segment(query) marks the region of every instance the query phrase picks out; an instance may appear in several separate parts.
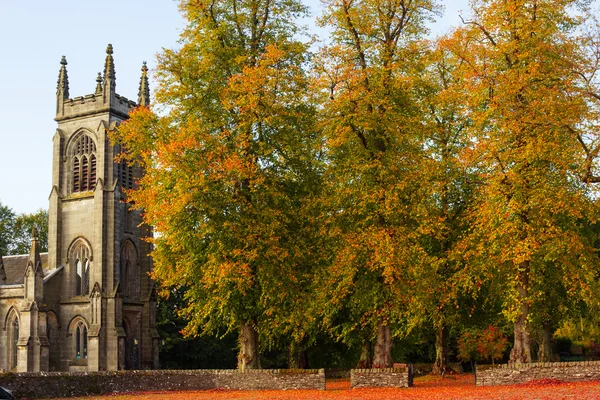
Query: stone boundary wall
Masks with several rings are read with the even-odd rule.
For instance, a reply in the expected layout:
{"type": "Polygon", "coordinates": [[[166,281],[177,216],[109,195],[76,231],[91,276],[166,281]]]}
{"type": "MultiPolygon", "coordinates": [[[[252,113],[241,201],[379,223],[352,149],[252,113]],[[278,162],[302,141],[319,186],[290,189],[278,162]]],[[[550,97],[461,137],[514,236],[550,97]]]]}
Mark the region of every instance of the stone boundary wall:
{"type": "Polygon", "coordinates": [[[248,370],[244,371],[232,370],[160,370],[75,373],[59,372],[37,373],[8,373],[0,374],[0,385],[12,391],[16,398],[50,398],[69,397],[141,391],[207,390],[214,389],[249,390],[325,389],[325,376],[324,369],[318,370],[248,370]]]}
{"type": "Polygon", "coordinates": [[[412,366],[405,367],[376,369],[354,369],[350,371],[351,388],[384,387],[407,387],[412,386],[412,366]]]}
{"type": "Polygon", "coordinates": [[[488,386],[518,384],[543,379],[554,379],[569,382],[595,380],[600,380],[600,361],[584,361],[580,362],[562,362],[532,363],[528,364],[514,363],[495,365],[478,365],[476,369],[476,386],[488,386]]]}

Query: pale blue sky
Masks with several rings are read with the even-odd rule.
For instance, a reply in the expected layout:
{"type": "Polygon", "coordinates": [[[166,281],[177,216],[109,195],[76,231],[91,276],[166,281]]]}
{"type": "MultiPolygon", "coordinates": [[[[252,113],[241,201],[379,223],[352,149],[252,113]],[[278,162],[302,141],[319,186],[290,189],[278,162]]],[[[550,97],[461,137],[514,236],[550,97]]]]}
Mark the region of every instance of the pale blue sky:
{"type": "MultiPolygon", "coordinates": [[[[52,140],[56,127],[54,119],[56,85],[61,55],[67,56],[71,98],[94,92],[96,74],[102,71],[107,43],[113,43],[118,93],[136,101],[142,61],[147,61],[152,73],[156,63],[156,54],[163,48],[176,48],[179,34],[184,23],[177,9],[178,2],[171,0],[105,0],[98,2],[87,0],[0,0],[0,202],[18,213],[31,213],[40,208],[48,208],[48,198],[51,188],[51,162],[52,140]]],[[[467,0],[440,0],[446,8],[445,16],[433,26],[434,32],[442,32],[459,23],[458,11],[467,9],[467,0]]],[[[308,4],[316,15],[320,12],[320,0],[308,0],[308,4]]]]}

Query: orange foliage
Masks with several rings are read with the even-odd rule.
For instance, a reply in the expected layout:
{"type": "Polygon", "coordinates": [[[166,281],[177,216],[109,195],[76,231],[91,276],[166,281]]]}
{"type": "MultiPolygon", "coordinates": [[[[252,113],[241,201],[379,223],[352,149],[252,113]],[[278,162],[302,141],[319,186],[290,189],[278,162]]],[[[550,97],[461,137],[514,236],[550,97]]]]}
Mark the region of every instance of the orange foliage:
{"type": "Polygon", "coordinates": [[[220,399],[251,399],[255,400],[272,399],[290,400],[297,399],[329,399],[350,400],[359,399],[363,400],[410,399],[444,400],[449,399],[541,399],[600,399],[600,381],[569,383],[552,380],[546,380],[511,386],[479,387],[474,386],[472,375],[451,375],[444,378],[429,376],[415,379],[415,386],[410,388],[395,388],[349,389],[349,383],[346,379],[328,382],[326,391],[305,390],[275,391],[271,390],[259,391],[236,391],[224,390],[132,393],[127,395],[94,397],[95,400],[106,399],[124,400],[193,399],[197,400],[220,399]]]}

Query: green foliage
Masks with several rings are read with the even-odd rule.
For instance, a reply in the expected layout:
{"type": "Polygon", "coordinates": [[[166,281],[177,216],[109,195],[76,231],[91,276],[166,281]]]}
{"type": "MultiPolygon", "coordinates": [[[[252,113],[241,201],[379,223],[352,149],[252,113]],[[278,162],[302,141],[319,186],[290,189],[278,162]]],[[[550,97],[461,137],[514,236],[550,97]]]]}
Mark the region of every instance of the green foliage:
{"type": "Polygon", "coordinates": [[[38,229],[38,241],[41,252],[48,252],[48,211],[41,209],[32,214],[15,214],[11,208],[0,203],[0,254],[5,255],[11,255],[26,254],[30,251],[33,227],[38,229]]]}
{"type": "Polygon", "coordinates": [[[15,219],[16,217],[13,211],[9,207],[4,205],[0,202],[0,255],[4,255],[13,254],[11,253],[13,246],[12,244],[13,236],[15,219]]]}
{"type": "MultiPolygon", "coordinates": [[[[154,278],[160,281],[165,291],[171,289],[184,290],[182,297],[185,305],[178,312],[189,321],[183,332],[187,335],[243,331],[242,326],[261,335],[261,340],[271,344],[283,337],[300,341],[315,323],[302,306],[311,286],[313,252],[309,244],[316,231],[310,200],[320,188],[320,177],[315,165],[321,143],[314,125],[316,107],[309,89],[309,77],[303,66],[308,60],[308,45],[298,40],[300,30],[292,21],[306,13],[306,8],[297,0],[240,2],[236,0],[217,2],[203,0],[195,2],[181,1],[181,10],[189,23],[181,36],[181,48],[176,51],[166,50],[159,56],[158,75],[160,85],[156,95],[167,111],[159,115],[140,107],[115,133],[114,140],[124,144],[129,158],[146,168],[138,190],[129,193],[136,206],[143,209],[146,222],[160,232],[154,242],[154,278]]],[[[241,362],[248,357],[256,363],[258,356],[240,354],[241,362]]],[[[254,342],[241,338],[241,348],[254,342]]]]}
{"type": "Polygon", "coordinates": [[[159,298],[157,306],[157,329],[161,338],[160,359],[161,367],[167,369],[231,369],[236,367],[236,336],[230,334],[222,337],[206,336],[184,337],[181,331],[185,328],[187,322],[177,314],[185,304],[182,298],[181,291],[172,291],[168,298],[159,298]]]}
{"type": "Polygon", "coordinates": [[[40,252],[48,252],[48,210],[39,209],[36,213],[30,214],[21,214],[16,217],[14,225],[13,247],[12,254],[24,254],[29,252],[31,245],[33,227],[38,230],[38,241],[40,248],[40,252]]]}
{"type": "MultiPolygon", "coordinates": [[[[427,24],[440,10],[436,0],[388,2],[380,0],[326,1],[322,24],[332,29],[332,41],[314,57],[299,38],[302,31],[293,20],[307,11],[298,1],[201,1],[180,3],[188,22],[178,50],[165,50],[159,57],[157,99],[162,111],[139,108],[113,136],[129,151],[125,156],[140,163],[146,170],[139,189],[128,194],[159,234],[154,241],[155,276],[166,293],[175,290],[178,300],[176,331],[191,337],[201,334],[225,335],[246,326],[259,334],[268,366],[284,366],[289,349],[308,349],[311,366],[352,365],[363,340],[373,340],[381,327],[390,328],[396,344],[391,356],[398,361],[429,361],[448,357],[438,348],[461,332],[457,352],[462,360],[489,359],[494,363],[504,352],[507,340],[496,326],[515,323],[513,360],[530,361],[530,334],[589,313],[595,322],[599,291],[598,214],[596,164],[600,148],[597,70],[597,38],[584,36],[585,8],[573,15],[574,0],[472,0],[472,19],[435,43],[424,40],[427,24]],[[433,351],[436,330],[438,349],[433,351]]],[[[186,341],[173,332],[166,345],[171,351],[186,341]]]]}

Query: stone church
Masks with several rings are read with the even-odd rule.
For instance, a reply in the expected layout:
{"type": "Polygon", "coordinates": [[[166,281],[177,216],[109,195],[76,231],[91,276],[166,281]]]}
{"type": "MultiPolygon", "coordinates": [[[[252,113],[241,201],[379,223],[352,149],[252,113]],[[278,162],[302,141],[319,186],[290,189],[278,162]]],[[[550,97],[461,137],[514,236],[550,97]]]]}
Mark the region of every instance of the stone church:
{"type": "Polygon", "coordinates": [[[152,269],[151,245],[142,239],[151,235],[151,229],[142,224],[141,214],[126,203],[124,189],[131,189],[142,172],[137,166],[115,161],[121,147],[110,143],[108,133],[126,119],[132,108],[149,105],[149,90],[146,64],[143,65],[137,104],[116,93],[116,79],[112,45],[108,45],[103,74],[98,74],[94,93],[70,99],[66,58],[62,58],[57,87],[56,112],[57,129],[53,139],[53,167],[49,209],[48,253],[40,253],[37,237],[34,231],[30,255],[0,256],[0,371],[96,371],[130,369],[149,369],[158,367],[158,334],[155,327],[156,299],[149,273],[152,269]]]}

